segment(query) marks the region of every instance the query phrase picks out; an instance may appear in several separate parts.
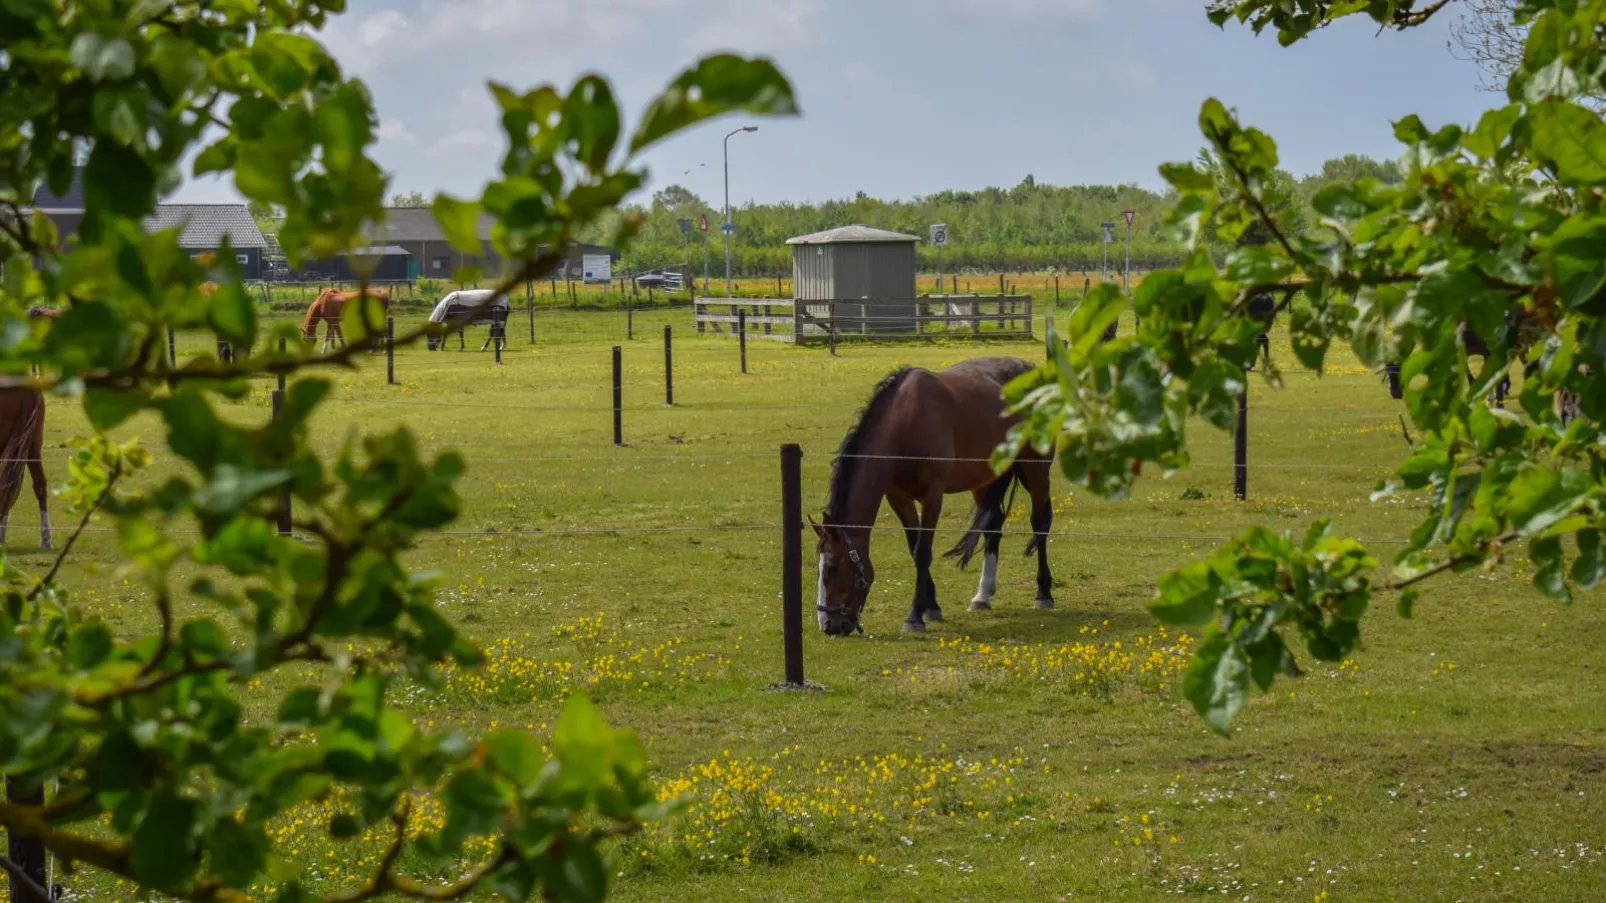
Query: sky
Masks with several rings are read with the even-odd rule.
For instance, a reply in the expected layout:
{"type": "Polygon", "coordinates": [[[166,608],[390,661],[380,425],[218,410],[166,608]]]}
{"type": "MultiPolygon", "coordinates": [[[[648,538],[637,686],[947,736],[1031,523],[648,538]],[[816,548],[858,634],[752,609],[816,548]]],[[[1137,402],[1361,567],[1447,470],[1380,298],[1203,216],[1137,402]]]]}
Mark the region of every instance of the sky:
{"type": "MultiPolygon", "coordinates": [[[[1429,124],[1470,123],[1500,99],[1477,90],[1478,71],[1448,51],[1449,15],[1411,32],[1379,32],[1366,17],[1352,17],[1288,49],[1235,23],[1219,29],[1206,19],[1204,0],[350,0],[347,14],[333,18],[319,37],[347,70],[370,86],[381,122],[374,157],[392,177],[392,191],[474,195],[494,176],[504,144],[486,82],[493,79],[524,90],[546,82],[565,88],[584,72],[607,76],[632,123],[653,95],[702,54],[723,50],[771,57],[793,84],[802,115],[788,118],[723,117],[670,139],[644,156],[651,178],[639,201],[668,184],[683,184],[717,207],[723,202],[722,140],[727,131],[751,122],[760,130],[730,140],[730,203],[811,202],[865,193],[884,198],[909,198],[948,189],[1012,186],[1031,173],[1039,184],[1160,184],[1159,163],[1192,159],[1203,144],[1196,121],[1201,102],[1214,95],[1278,141],[1283,167],[1298,175],[1318,170],[1323,160],[1351,152],[1386,158],[1398,155],[1390,120],[1415,112],[1429,124]]],[[[196,202],[239,200],[230,182],[213,177],[187,182],[173,200],[196,202]]]]}

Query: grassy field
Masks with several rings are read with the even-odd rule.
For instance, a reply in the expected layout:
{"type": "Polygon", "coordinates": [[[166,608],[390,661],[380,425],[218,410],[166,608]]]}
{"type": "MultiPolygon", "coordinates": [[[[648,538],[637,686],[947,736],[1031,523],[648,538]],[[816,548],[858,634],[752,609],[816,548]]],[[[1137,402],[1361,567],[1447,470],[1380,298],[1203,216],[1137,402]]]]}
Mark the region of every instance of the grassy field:
{"type": "MultiPolygon", "coordinates": [[[[541,314],[534,348],[517,319],[503,367],[477,351],[485,329],[472,329],[467,352],[407,350],[397,356],[398,387],[386,387],[382,358],[348,376],[317,426],[318,441],[331,449],[353,430],[409,425],[430,449],[457,449],[469,460],[462,522],[422,544],[411,563],[450,574],[441,605],[493,653],[483,675],[454,675],[441,695],[408,692],[408,706],[422,723],[546,727],[565,694],[581,688],[643,738],[663,790],[690,798],[689,812],[617,847],[615,900],[1151,900],[1172,896],[1264,901],[1586,901],[1606,897],[1605,614],[1595,593],[1568,609],[1530,589],[1523,566],[1434,584],[1406,622],[1383,600],[1366,622],[1366,648],[1341,666],[1318,665],[1251,702],[1231,740],[1213,736],[1174,692],[1190,639],[1161,631],[1143,608],[1158,574],[1196,558],[1250,522],[1298,530],[1325,515],[1387,557],[1420,512],[1415,502],[1371,503],[1367,495],[1403,450],[1394,403],[1374,375],[1343,359],[1324,377],[1292,371],[1283,390],[1252,386],[1249,502],[1231,501],[1231,437],[1196,425],[1194,467],[1170,480],[1146,479],[1130,502],[1102,503],[1056,479],[1056,532],[1049,545],[1059,609],[1032,611],[1034,567],[1020,556],[1025,504],[1019,499],[1007,533],[994,612],[964,611],[978,575],[941,561],[934,576],[949,619],[921,637],[898,633],[912,592],[912,567],[897,530],[878,531],[871,552],[878,574],[862,637],[827,639],[807,620],[806,670],[823,692],[770,692],[781,675],[778,446],[803,445],[806,511],[820,509],[833,450],[875,381],[897,363],[937,367],[987,353],[1040,357],[1039,344],[920,344],[801,349],[754,341],[743,377],[733,341],[694,338],[687,308],[638,313],[628,341],[622,314],[541,314]],[[624,447],[612,447],[609,347],[624,345],[624,447]],[[676,329],[675,407],[663,406],[663,323],[676,329]]],[[[110,536],[90,532],[67,581],[121,632],[150,629],[154,617],[121,580],[110,536]]],[[[313,829],[328,812],[311,809],[281,828],[296,866],[335,889],[376,855],[376,843],[333,844],[313,829]]],[[[59,404],[48,415],[47,469],[60,479],[67,440],[86,429],[79,413],[59,404]]],[[[19,503],[7,551],[22,567],[42,566],[33,514],[19,503]]],[[[969,499],[955,495],[945,508],[940,547],[958,537],[969,499]]],[[[72,881],[80,899],[133,899],[85,874],[72,881]]],[[[251,718],[268,718],[279,678],[255,692],[251,718]]],[[[266,418],[266,382],[236,412],[266,418]]],[[[157,424],[137,420],[118,433],[156,438],[157,424]]],[[[200,337],[180,337],[180,355],[203,348],[200,337]]]]}

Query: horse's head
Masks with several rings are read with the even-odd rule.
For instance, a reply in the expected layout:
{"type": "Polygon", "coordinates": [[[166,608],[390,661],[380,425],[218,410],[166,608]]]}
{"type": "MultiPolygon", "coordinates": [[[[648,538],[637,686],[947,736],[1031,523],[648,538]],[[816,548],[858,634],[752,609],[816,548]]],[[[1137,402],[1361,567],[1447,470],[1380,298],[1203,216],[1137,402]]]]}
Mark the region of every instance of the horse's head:
{"type": "Polygon", "coordinates": [[[851,531],[860,535],[856,541],[850,534],[850,530],[833,524],[826,518],[823,526],[814,522],[811,517],[810,522],[818,536],[818,587],[817,618],[821,630],[830,635],[845,635],[862,630],[859,619],[866,605],[869,592],[874,579],[874,569],[869,559],[868,531],[857,529],[851,531]]]}

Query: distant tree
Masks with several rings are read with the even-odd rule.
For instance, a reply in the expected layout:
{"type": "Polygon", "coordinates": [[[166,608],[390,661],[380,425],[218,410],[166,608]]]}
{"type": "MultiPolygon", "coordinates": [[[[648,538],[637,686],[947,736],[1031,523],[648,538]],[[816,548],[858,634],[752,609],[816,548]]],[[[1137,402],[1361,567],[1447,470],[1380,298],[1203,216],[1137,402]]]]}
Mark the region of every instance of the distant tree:
{"type": "MultiPolygon", "coordinates": [[[[1522,66],[1532,10],[1525,12],[1523,7],[1532,5],[1519,0],[1463,0],[1463,13],[1459,20],[1451,23],[1451,53],[1456,53],[1457,48],[1467,55],[1461,58],[1475,63],[1481,71],[1479,87],[1483,90],[1498,93],[1506,93],[1510,76],[1522,66]]],[[[1581,89],[1583,100],[1597,110],[1606,110],[1606,93],[1590,89],[1586,83],[1581,89]]],[[[1601,29],[1597,26],[1594,39],[1598,49],[1603,40],[1601,29]]]]}
{"type": "Polygon", "coordinates": [[[260,230],[266,233],[277,233],[280,224],[284,217],[284,210],[277,205],[260,203],[256,201],[250,201],[247,205],[247,209],[260,230]]]}
{"type": "Polygon", "coordinates": [[[655,210],[664,210],[679,213],[691,208],[706,209],[706,202],[693,192],[678,184],[672,184],[654,193],[653,198],[653,205],[655,210]]]}
{"type": "Polygon", "coordinates": [[[401,193],[393,194],[390,201],[390,207],[407,208],[427,208],[431,206],[431,202],[422,192],[414,191],[405,194],[401,193]]]}

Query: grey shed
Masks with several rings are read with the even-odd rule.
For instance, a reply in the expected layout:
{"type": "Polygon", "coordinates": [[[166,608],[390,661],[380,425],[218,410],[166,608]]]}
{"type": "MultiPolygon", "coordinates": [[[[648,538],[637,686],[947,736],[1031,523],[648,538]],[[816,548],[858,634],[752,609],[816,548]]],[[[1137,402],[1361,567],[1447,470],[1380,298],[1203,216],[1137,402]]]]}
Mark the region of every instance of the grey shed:
{"type": "Polygon", "coordinates": [[[916,298],[916,236],[854,224],[839,228],[789,239],[786,243],[793,248],[795,298],[802,300],[854,300],[861,299],[910,301],[916,298]]]}

